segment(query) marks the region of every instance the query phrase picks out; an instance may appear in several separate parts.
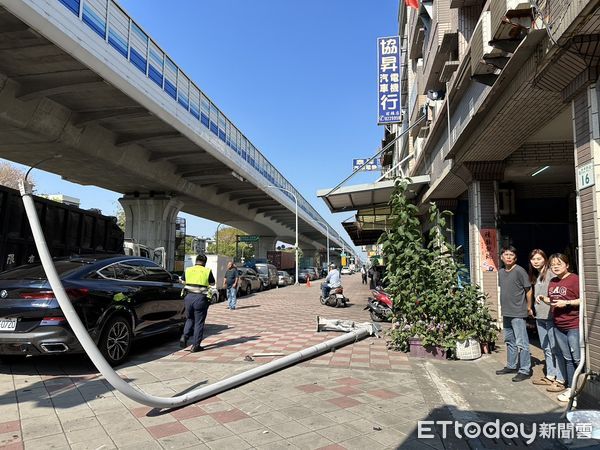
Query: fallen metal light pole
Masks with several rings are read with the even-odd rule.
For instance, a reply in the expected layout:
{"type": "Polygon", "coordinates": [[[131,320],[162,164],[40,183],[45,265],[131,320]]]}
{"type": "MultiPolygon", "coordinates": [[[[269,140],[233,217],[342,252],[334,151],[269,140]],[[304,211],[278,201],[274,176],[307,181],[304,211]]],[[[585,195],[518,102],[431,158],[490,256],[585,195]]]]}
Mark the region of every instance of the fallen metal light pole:
{"type": "Polygon", "coordinates": [[[353,342],[376,333],[379,329],[373,324],[361,324],[356,330],[305,349],[231,377],[176,397],[158,397],[146,393],[124,381],[108,363],[97,347],[74,309],[57,273],[47,246],[39,221],[32,197],[32,186],[26,179],[20,182],[20,191],[43,267],[62,311],[72,329],[88,356],[105,379],[117,390],[134,401],[155,408],[170,408],[179,407],[208,398],[276,371],[327,351],[333,348],[353,342]]]}

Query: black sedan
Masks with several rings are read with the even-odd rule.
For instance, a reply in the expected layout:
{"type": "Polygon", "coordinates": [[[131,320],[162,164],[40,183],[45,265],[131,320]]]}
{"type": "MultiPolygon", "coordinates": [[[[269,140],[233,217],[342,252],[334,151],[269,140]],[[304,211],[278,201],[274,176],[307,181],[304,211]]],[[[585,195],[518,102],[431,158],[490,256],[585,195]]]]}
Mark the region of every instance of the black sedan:
{"type": "MultiPolygon", "coordinates": [[[[73,257],[56,260],[55,267],[77,313],[108,362],[115,365],[125,360],[135,339],[181,328],[185,319],[183,301],[181,294],[183,286],[177,276],[171,274],[149,259],[127,256],[103,256],[73,257]]],[[[0,273],[0,357],[20,355],[43,355],[84,351],[67,322],[51,289],[42,266],[38,264],[31,264],[0,273]]]]}

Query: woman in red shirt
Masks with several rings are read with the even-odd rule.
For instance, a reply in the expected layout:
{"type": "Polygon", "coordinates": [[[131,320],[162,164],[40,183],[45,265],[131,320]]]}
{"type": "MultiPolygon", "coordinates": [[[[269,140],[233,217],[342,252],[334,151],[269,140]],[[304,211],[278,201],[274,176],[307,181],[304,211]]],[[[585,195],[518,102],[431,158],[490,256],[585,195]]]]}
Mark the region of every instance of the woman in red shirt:
{"type": "Polygon", "coordinates": [[[543,301],[551,305],[551,311],[555,326],[555,339],[563,355],[566,367],[567,385],[571,387],[558,396],[558,400],[565,402],[569,400],[573,383],[574,372],[580,361],[579,332],[579,306],[580,302],[579,277],[569,271],[570,267],[568,257],[560,253],[555,253],[549,257],[550,268],[556,276],[550,281],[548,289],[548,297],[541,296],[543,301]]]}

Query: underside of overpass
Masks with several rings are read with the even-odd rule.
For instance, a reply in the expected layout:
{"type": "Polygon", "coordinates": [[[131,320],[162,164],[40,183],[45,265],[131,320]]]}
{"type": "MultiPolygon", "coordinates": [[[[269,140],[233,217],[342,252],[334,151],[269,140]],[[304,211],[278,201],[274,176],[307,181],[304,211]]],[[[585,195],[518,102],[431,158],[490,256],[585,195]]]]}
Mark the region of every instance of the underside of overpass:
{"type": "MultiPolygon", "coordinates": [[[[60,158],[45,160],[39,167],[81,185],[93,185],[124,194],[128,198],[167,198],[176,200],[175,209],[241,229],[251,234],[270,236],[293,243],[295,232],[294,202],[277,189],[267,189],[265,180],[251,179],[237,161],[224,154],[220,159],[215,153],[223,143],[209,133],[205,140],[191,135],[175,121],[165,120],[163,112],[151,111],[134,95],[129,95],[112,80],[101,76],[99,72],[61,48],[8,10],[0,6],[0,157],[30,166],[59,153],[60,158]]],[[[305,248],[319,248],[325,246],[325,227],[311,222],[300,214],[298,227],[300,245],[305,248]]],[[[128,84],[137,84],[136,79],[128,78],[128,84]]]]}

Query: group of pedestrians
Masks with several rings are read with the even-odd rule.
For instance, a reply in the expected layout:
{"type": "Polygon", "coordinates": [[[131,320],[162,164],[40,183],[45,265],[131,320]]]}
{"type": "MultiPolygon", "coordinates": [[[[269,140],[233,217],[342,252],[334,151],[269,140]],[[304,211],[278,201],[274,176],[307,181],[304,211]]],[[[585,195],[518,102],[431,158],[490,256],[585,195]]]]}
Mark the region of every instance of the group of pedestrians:
{"type": "Polygon", "coordinates": [[[537,385],[546,385],[549,392],[557,392],[559,401],[567,402],[571,395],[574,373],[580,361],[579,334],[579,276],[572,273],[568,257],[561,253],[554,253],[548,258],[543,250],[537,249],[531,251],[529,257],[529,274],[517,262],[517,250],[511,246],[502,249],[501,258],[505,267],[499,270],[500,299],[503,318],[504,337],[507,347],[507,366],[497,371],[496,375],[515,374],[511,381],[518,382],[531,378],[531,360],[526,323],[527,317],[535,317],[540,343],[544,353],[547,373],[541,378],[532,382],[537,385]]]}

